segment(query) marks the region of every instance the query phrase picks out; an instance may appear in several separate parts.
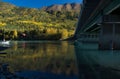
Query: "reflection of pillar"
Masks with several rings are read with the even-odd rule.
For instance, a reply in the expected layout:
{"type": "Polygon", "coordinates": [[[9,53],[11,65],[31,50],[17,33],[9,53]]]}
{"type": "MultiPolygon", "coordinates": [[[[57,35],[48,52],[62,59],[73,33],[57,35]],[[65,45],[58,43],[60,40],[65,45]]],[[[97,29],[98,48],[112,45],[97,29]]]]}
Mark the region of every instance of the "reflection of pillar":
{"type": "Polygon", "coordinates": [[[112,28],[113,26],[112,35],[112,40],[111,45],[111,49],[114,49],[114,44],[115,32],[115,24],[113,24],[112,28]]]}
{"type": "Polygon", "coordinates": [[[93,58],[97,58],[94,56],[94,53],[95,52],[95,54],[98,52],[93,51],[94,50],[90,51],[92,50],[80,50],[82,49],[78,46],[75,46],[75,50],[77,65],[79,73],[79,79],[103,79],[101,77],[102,75],[100,73],[99,65],[97,65],[93,59],[93,58]]]}
{"type": "Polygon", "coordinates": [[[114,49],[120,49],[120,38],[119,35],[120,37],[120,32],[118,31],[120,31],[119,27],[120,23],[119,22],[120,18],[117,18],[120,16],[114,15],[106,15],[108,16],[104,16],[102,25],[101,26],[101,30],[99,42],[99,49],[107,49],[105,50],[114,49]]]}
{"type": "MultiPolygon", "coordinates": [[[[120,74],[118,70],[119,64],[120,53],[118,52],[117,54],[116,51],[102,51],[90,50],[90,49],[88,50],[87,48],[85,49],[80,48],[84,45],[77,46],[76,44],[75,49],[76,59],[79,73],[79,77],[81,77],[78,79],[120,79],[120,74]]],[[[93,46],[93,44],[90,45],[93,46]]]]}

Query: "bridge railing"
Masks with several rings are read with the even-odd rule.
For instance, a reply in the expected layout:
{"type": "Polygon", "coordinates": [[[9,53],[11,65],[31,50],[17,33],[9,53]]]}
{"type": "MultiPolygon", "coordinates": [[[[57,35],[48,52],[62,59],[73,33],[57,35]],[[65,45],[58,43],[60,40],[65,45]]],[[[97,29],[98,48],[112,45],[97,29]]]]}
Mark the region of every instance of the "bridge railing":
{"type": "Polygon", "coordinates": [[[98,42],[99,38],[99,35],[97,34],[80,34],[78,41],[85,42],[98,42]]]}

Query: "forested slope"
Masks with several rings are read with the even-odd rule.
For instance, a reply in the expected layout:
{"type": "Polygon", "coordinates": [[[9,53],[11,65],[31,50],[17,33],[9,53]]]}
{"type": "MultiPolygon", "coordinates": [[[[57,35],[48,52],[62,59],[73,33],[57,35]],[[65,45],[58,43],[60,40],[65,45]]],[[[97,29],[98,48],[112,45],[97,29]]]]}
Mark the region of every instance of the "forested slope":
{"type": "Polygon", "coordinates": [[[32,8],[18,7],[8,3],[0,2],[0,39],[2,40],[3,38],[11,40],[54,40],[65,39],[72,36],[74,33],[74,32],[77,22],[80,9],[80,4],[76,4],[74,3],[70,4],[58,5],[54,5],[46,7],[40,8],[41,9],[32,8]]]}

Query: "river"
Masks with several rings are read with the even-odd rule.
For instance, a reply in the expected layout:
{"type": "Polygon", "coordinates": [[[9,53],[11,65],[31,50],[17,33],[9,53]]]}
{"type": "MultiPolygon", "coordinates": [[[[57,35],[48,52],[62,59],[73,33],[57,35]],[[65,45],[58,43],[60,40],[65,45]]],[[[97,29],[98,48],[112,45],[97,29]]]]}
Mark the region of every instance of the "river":
{"type": "Polygon", "coordinates": [[[5,52],[7,53],[3,55],[3,53],[0,57],[0,63],[7,63],[9,66],[9,71],[22,78],[33,79],[67,79],[78,79],[78,75],[77,62],[74,60],[76,60],[74,46],[73,42],[63,41],[12,41],[11,44],[10,48],[9,48],[6,50],[0,52],[5,52]]]}
{"type": "Polygon", "coordinates": [[[65,41],[12,41],[11,44],[10,48],[0,52],[4,54],[0,54],[0,65],[1,63],[6,64],[8,64],[9,71],[14,74],[17,78],[8,78],[11,79],[18,79],[18,78],[23,79],[120,79],[120,51],[118,50],[98,50],[98,43],[93,43],[77,42],[77,43],[65,41]]]}
{"type": "Polygon", "coordinates": [[[77,59],[75,60],[77,60],[79,75],[79,79],[120,79],[120,50],[99,50],[98,47],[99,49],[98,45],[99,47],[98,43],[89,42],[85,43],[87,42],[78,42],[76,43],[75,44],[75,54],[77,55],[75,55],[77,59]]]}

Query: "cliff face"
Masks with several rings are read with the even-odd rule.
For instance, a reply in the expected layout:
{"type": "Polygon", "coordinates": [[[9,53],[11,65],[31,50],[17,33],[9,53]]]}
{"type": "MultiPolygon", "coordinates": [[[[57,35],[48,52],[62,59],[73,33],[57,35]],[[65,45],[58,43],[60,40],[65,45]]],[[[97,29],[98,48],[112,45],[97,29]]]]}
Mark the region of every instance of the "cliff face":
{"type": "Polygon", "coordinates": [[[73,11],[77,12],[80,11],[81,5],[77,3],[73,3],[69,4],[71,3],[65,3],[67,4],[59,5],[54,4],[56,5],[52,5],[47,7],[43,7],[44,10],[49,11],[73,11]]]}

